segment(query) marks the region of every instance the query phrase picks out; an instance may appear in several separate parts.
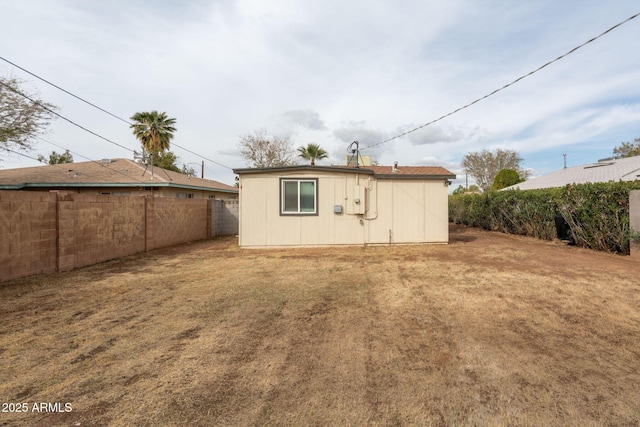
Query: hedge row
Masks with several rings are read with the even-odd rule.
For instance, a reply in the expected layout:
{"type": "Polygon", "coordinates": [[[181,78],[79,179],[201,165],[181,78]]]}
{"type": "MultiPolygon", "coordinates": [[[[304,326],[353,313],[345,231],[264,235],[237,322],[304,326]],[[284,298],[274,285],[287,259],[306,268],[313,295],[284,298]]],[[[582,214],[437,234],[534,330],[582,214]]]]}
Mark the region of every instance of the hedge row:
{"type": "Polygon", "coordinates": [[[598,183],[578,185],[569,185],[563,188],[527,190],[490,191],[482,194],[454,195],[449,197],[449,221],[500,232],[530,236],[550,240],[556,237],[555,215],[559,213],[569,225],[572,237],[576,245],[598,250],[629,254],[629,243],[631,232],[629,224],[629,191],[640,189],[640,182],[620,182],[614,183],[598,183]]]}

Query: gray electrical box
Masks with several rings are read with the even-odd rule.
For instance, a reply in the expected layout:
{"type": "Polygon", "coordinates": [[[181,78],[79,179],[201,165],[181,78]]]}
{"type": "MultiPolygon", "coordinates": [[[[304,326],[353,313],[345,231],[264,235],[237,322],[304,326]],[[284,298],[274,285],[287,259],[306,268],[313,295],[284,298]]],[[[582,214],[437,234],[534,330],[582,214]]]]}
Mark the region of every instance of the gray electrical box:
{"type": "Polygon", "coordinates": [[[334,205],[334,213],[339,214],[341,214],[343,212],[343,208],[342,205],[334,205]]]}

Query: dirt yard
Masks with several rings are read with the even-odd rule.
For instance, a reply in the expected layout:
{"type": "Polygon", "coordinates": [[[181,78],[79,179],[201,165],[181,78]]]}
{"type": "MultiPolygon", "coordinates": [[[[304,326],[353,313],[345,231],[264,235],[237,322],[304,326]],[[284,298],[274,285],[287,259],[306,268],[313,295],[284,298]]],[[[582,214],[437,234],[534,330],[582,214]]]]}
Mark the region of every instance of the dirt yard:
{"type": "Polygon", "coordinates": [[[235,239],[208,241],[156,251],[70,272],[0,284],[0,426],[315,425],[491,425],[640,426],[640,265],[629,258],[570,247],[561,244],[452,226],[450,245],[252,250],[239,250],[235,239]]]}

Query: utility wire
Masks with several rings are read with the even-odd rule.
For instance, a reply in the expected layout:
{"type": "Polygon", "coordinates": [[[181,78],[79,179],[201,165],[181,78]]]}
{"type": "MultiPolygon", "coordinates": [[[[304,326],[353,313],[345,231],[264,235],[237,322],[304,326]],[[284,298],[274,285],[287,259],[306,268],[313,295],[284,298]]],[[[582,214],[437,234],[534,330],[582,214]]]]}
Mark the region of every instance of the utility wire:
{"type": "MultiPolygon", "coordinates": [[[[0,147],[2,149],[26,158],[34,160],[40,163],[43,163],[48,166],[53,166],[59,168],[68,169],[69,165],[73,165],[73,163],[57,164],[53,164],[51,165],[42,160],[14,150],[4,147],[0,147]]],[[[64,149],[71,153],[87,159],[92,162],[97,164],[102,167],[106,168],[108,167],[97,161],[92,160],[75,152],[73,152],[50,141],[37,137],[44,141],[64,149]]],[[[122,172],[115,169],[109,169],[126,177],[142,184],[146,184],[146,182],[140,180],[135,177],[126,174],[122,172]]],[[[98,179],[94,176],[85,172],[82,172],[82,175],[88,177],[98,179]]]]}
{"type": "MultiPolygon", "coordinates": [[[[0,60],[4,61],[13,66],[46,83],[85,103],[117,119],[129,125],[133,124],[132,122],[108,111],[86,100],[39,76],[16,64],[0,56],[0,60]]],[[[172,145],[197,156],[203,159],[228,169],[232,171],[232,168],[201,155],[172,142],[172,145]]]]}
{"type": "Polygon", "coordinates": [[[131,152],[135,152],[130,148],[115,142],[94,132],[75,122],[63,116],[52,109],[44,105],[38,101],[10,86],[1,81],[0,80],[0,85],[1,85],[13,92],[27,99],[33,103],[39,106],[45,110],[70,123],[91,134],[112,144],[131,152]]]}
{"type": "MultiPolygon", "coordinates": [[[[42,141],[50,144],[80,157],[96,164],[104,168],[108,168],[110,170],[141,183],[146,183],[140,180],[135,177],[122,172],[114,168],[109,168],[100,161],[95,160],[81,154],[77,152],[73,151],[54,142],[39,136],[35,137],[42,141]]],[[[84,175],[96,178],[96,177],[85,173],[84,175]]]]}
{"type": "Polygon", "coordinates": [[[86,103],[95,108],[113,117],[126,123],[130,124],[128,121],[84,99],[78,96],[45,79],[37,75],[14,63],[0,56],[0,60],[4,61],[13,66],[46,83],[58,89],[79,100],[86,103]]]}
{"type": "Polygon", "coordinates": [[[364,150],[372,148],[381,145],[399,138],[440,121],[469,107],[492,96],[497,93],[538,72],[550,65],[562,59],[578,50],[602,37],[622,25],[640,16],[640,12],[620,22],[598,35],[575,47],[564,54],[546,63],[534,70],[517,78],[513,81],[483,96],[436,119],[397,135],[361,149],[364,150]]]}
{"type": "Polygon", "coordinates": [[[34,160],[40,163],[42,163],[43,162],[39,159],[25,154],[5,147],[0,146],[0,149],[2,149],[9,152],[34,160]]]}
{"type": "Polygon", "coordinates": [[[230,170],[234,169],[230,167],[215,161],[195,152],[185,148],[177,144],[173,143],[171,143],[172,146],[177,147],[181,149],[197,156],[200,158],[208,161],[230,170]]]}

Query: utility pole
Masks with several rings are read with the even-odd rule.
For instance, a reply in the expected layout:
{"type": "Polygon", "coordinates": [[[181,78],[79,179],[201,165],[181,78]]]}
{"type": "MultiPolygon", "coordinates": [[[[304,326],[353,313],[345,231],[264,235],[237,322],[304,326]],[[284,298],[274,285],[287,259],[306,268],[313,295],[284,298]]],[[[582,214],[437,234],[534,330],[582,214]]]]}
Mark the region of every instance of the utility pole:
{"type": "Polygon", "coordinates": [[[201,178],[204,178],[204,160],[202,160],[201,176],[201,178]]]}

